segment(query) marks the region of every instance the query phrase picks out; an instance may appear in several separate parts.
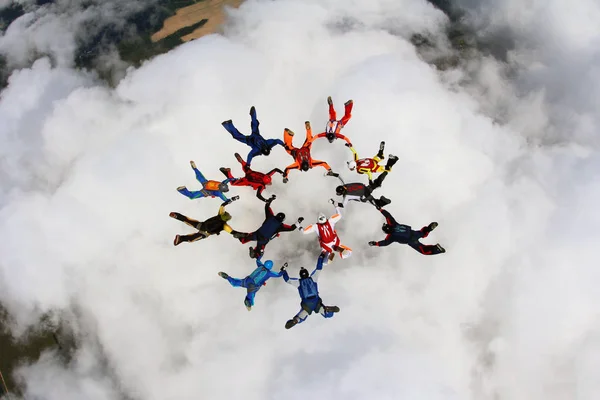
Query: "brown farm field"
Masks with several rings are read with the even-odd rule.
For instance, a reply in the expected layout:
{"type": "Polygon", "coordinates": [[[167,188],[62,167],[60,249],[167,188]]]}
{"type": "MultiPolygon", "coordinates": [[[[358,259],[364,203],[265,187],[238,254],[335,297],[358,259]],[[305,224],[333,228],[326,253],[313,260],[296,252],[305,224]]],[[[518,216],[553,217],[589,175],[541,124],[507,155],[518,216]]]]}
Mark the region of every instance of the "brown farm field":
{"type": "Polygon", "coordinates": [[[163,24],[162,29],[152,35],[151,40],[156,42],[176,32],[181,29],[199,22],[204,19],[208,20],[205,24],[187,35],[181,37],[181,40],[185,42],[194,39],[196,39],[208,34],[214,33],[223,22],[225,18],[224,6],[237,8],[244,0],[206,0],[189,6],[178,9],[175,15],[166,19],[163,24]]]}

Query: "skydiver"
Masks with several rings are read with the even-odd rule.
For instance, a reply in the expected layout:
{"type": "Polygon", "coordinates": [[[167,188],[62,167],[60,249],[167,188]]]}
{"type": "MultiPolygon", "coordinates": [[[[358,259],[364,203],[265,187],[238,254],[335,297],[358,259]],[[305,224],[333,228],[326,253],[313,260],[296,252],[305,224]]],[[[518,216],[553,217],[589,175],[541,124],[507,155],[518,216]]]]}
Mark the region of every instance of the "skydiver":
{"type": "Polygon", "coordinates": [[[311,149],[313,141],[312,129],[308,120],[305,122],[306,138],[303,144],[300,148],[295,148],[293,145],[293,140],[294,132],[285,127],[284,133],[285,150],[294,158],[295,162],[285,168],[283,182],[287,184],[289,171],[293,169],[297,169],[303,171],[307,171],[316,166],[321,166],[327,170],[327,175],[332,176],[340,176],[333,172],[331,168],[325,161],[315,160],[311,157],[311,149]]]}
{"type": "Polygon", "coordinates": [[[365,185],[362,183],[350,183],[342,185],[336,187],[336,194],[343,197],[342,203],[337,203],[337,206],[341,208],[345,207],[348,201],[354,201],[367,202],[367,201],[379,209],[391,203],[392,201],[383,196],[378,199],[373,197],[372,192],[376,189],[380,187],[383,180],[387,176],[388,172],[384,172],[373,181],[369,181],[369,185],[365,185]]]}
{"type": "Polygon", "coordinates": [[[268,260],[263,263],[258,259],[256,259],[257,268],[249,275],[242,279],[231,278],[226,272],[219,272],[218,275],[227,280],[233,287],[242,287],[247,289],[247,294],[244,300],[244,304],[249,312],[254,304],[254,299],[256,294],[263,285],[266,285],[267,280],[273,277],[281,277],[283,272],[276,273],[272,272],[273,262],[274,261],[268,260]]]}
{"type": "Polygon", "coordinates": [[[356,150],[351,145],[347,144],[346,145],[352,152],[355,160],[347,162],[348,168],[351,170],[356,170],[360,174],[367,174],[369,180],[372,181],[372,173],[391,172],[393,165],[398,161],[398,157],[390,154],[385,168],[378,163],[385,158],[383,152],[384,152],[385,142],[381,141],[377,155],[372,158],[365,158],[359,159],[356,150]]]}
{"type": "Polygon", "coordinates": [[[289,329],[298,324],[304,322],[307,317],[314,312],[318,312],[325,318],[331,318],[336,313],[340,311],[339,306],[325,306],[320,298],[317,283],[319,275],[323,267],[323,263],[325,259],[325,254],[319,256],[315,270],[309,275],[308,270],[302,267],[300,270],[300,279],[294,278],[290,278],[284,266],[281,269],[284,281],[289,284],[298,288],[298,291],[301,298],[301,310],[291,319],[286,322],[285,328],[289,329]]]}
{"type": "Polygon", "coordinates": [[[195,173],[196,179],[202,184],[202,189],[198,191],[191,191],[186,188],[186,186],[181,186],[177,188],[178,192],[191,199],[196,199],[206,197],[220,197],[223,201],[227,201],[228,199],[223,193],[229,191],[228,183],[232,182],[232,179],[227,179],[223,181],[207,180],[199,170],[198,170],[194,161],[190,161],[190,164],[195,173]]]}
{"type": "MultiPolygon", "coordinates": [[[[340,210],[336,205],[336,213],[328,219],[323,213],[319,213],[317,223],[309,225],[306,228],[298,227],[305,234],[316,233],[322,250],[322,254],[329,256],[329,260],[332,261],[337,251],[342,259],[350,257],[352,253],[352,249],[341,244],[340,243],[340,239],[334,227],[337,222],[342,218],[340,210]]],[[[330,200],[335,207],[334,201],[330,200]]]]}
{"type": "Polygon", "coordinates": [[[329,96],[327,100],[329,107],[329,120],[326,126],[325,132],[319,134],[315,136],[312,140],[313,141],[319,138],[326,137],[329,142],[332,143],[337,139],[344,139],[351,148],[352,144],[349,139],[340,133],[342,129],[347,123],[351,117],[351,113],[353,105],[353,100],[349,100],[344,104],[345,108],[344,116],[339,120],[337,120],[336,113],[335,109],[333,105],[332,98],[329,96]]]}
{"type": "Polygon", "coordinates": [[[433,255],[447,252],[439,243],[435,245],[425,245],[420,243],[419,239],[427,237],[430,232],[438,226],[438,222],[432,222],[418,231],[412,230],[410,226],[397,223],[390,213],[383,209],[379,209],[386,219],[386,223],[383,224],[382,229],[387,235],[385,239],[378,242],[372,241],[368,242],[369,246],[379,246],[377,247],[387,246],[394,242],[402,244],[407,244],[420,253],[426,255],[433,255]]]}
{"type": "MultiPolygon", "coordinates": [[[[249,254],[251,258],[260,258],[264,254],[264,250],[269,241],[278,236],[282,232],[288,232],[293,231],[297,228],[296,224],[290,226],[282,222],[285,220],[285,214],[280,212],[275,215],[271,208],[271,203],[277,197],[274,195],[265,202],[265,220],[258,230],[251,233],[243,233],[237,236],[242,244],[252,241],[257,241],[256,247],[249,247],[249,254]]],[[[298,218],[300,222],[302,219],[298,218]]]]}
{"type": "Polygon", "coordinates": [[[243,135],[234,125],[231,120],[229,120],[222,122],[222,126],[231,134],[233,138],[251,147],[251,150],[247,157],[246,163],[250,166],[252,159],[256,156],[263,155],[268,156],[273,148],[277,145],[284,146],[284,143],[279,139],[266,139],[261,136],[259,129],[259,122],[256,116],[256,111],[253,105],[250,110],[251,122],[251,135],[243,135]]]}
{"type": "Polygon", "coordinates": [[[230,199],[222,203],[219,209],[218,214],[202,222],[195,220],[176,212],[171,212],[169,216],[182,222],[198,230],[197,233],[186,235],[176,235],[174,242],[174,246],[176,246],[182,242],[192,242],[206,238],[214,234],[219,235],[223,230],[231,234],[235,237],[239,236],[239,232],[235,231],[226,223],[232,219],[231,215],[224,210],[226,206],[239,199],[239,196],[235,196],[230,199]]]}
{"type": "Polygon", "coordinates": [[[265,202],[268,201],[262,195],[263,190],[272,183],[272,175],[277,172],[283,175],[283,171],[276,167],[266,174],[252,170],[248,164],[244,161],[238,153],[235,153],[235,157],[242,166],[245,176],[242,178],[235,178],[232,176],[230,168],[220,168],[220,171],[228,177],[231,181],[231,186],[250,186],[257,191],[256,196],[261,200],[265,202]]]}

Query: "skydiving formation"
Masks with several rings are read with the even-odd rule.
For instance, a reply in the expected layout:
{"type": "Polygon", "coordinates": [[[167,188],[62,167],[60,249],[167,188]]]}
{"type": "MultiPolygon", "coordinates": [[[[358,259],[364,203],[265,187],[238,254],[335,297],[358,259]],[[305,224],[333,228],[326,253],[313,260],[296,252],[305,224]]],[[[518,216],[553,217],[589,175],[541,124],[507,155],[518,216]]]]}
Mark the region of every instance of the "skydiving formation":
{"type": "MultiPolygon", "coordinates": [[[[384,239],[366,243],[371,247],[385,247],[393,243],[405,244],[424,255],[435,255],[447,252],[440,244],[431,245],[420,243],[439,225],[435,221],[417,231],[407,225],[398,223],[385,208],[392,201],[384,196],[374,197],[373,192],[381,187],[399,157],[389,154],[386,164],[382,165],[384,158],[385,142],[381,141],[376,155],[372,158],[360,158],[350,139],[341,133],[351,119],[354,103],[351,99],[344,103],[344,115],[338,120],[331,95],[327,98],[329,118],[324,132],[313,136],[310,121],[305,122],[306,137],[301,147],[293,146],[294,132],[285,127],[283,141],[279,139],[265,139],[260,132],[255,107],[250,107],[251,133],[245,136],[236,128],[231,120],[223,121],[222,125],[234,139],[251,147],[245,161],[238,152],[233,155],[241,166],[244,175],[236,178],[228,167],[219,168],[226,178],[222,181],[206,179],[193,161],[189,161],[197,180],[202,186],[201,190],[191,191],[184,186],[177,187],[177,191],[190,199],[212,198],[219,197],[223,202],[214,216],[203,221],[197,221],[177,212],[171,212],[169,216],[184,223],[197,231],[183,235],[176,235],[173,244],[177,247],[180,243],[198,241],[225,231],[230,234],[242,244],[257,242],[249,248],[249,257],[255,260],[255,266],[251,273],[243,278],[234,278],[222,271],[217,274],[234,287],[246,288],[244,304],[249,312],[254,305],[256,295],[269,279],[282,277],[285,282],[296,287],[301,298],[300,311],[285,323],[285,330],[305,321],[313,312],[321,314],[325,318],[331,318],[341,309],[336,306],[325,306],[319,294],[318,278],[324,267],[334,261],[336,254],[343,259],[349,258],[354,250],[343,244],[335,228],[342,218],[342,209],[346,210],[349,201],[371,205],[382,214],[385,220],[381,228],[386,235],[384,239]],[[270,206],[277,197],[274,193],[266,199],[262,194],[272,183],[274,173],[282,174],[283,183],[288,183],[290,171],[296,169],[305,173],[314,167],[324,167],[326,176],[336,177],[343,183],[335,188],[335,195],[341,196],[341,201],[329,200],[335,208],[335,213],[329,217],[320,211],[315,223],[302,227],[303,217],[297,217],[297,223],[290,225],[284,223],[286,216],[284,212],[274,212],[270,206]],[[310,273],[301,265],[298,278],[291,278],[287,272],[288,262],[284,263],[279,272],[273,272],[274,260],[261,261],[268,244],[283,232],[292,232],[296,230],[301,231],[304,235],[316,233],[320,248],[315,269],[310,273]],[[228,199],[224,193],[228,193],[231,187],[247,186],[256,191],[256,197],[264,203],[264,221],[254,232],[243,232],[235,230],[228,224],[233,217],[224,208],[239,199],[239,194],[228,199]],[[332,144],[338,139],[343,140],[352,153],[352,159],[346,162],[349,170],[366,176],[367,182],[357,182],[345,183],[340,174],[334,172],[328,162],[312,158],[312,144],[322,137],[332,144]],[[268,172],[264,173],[251,169],[251,162],[255,156],[269,156],[273,147],[281,145],[295,161],[282,170],[275,166],[268,172]]],[[[368,215],[367,206],[361,213],[365,225],[373,222],[373,217],[368,215]]],[[[294,199],[296,205],[302,199],[294,199]]],[[[288,241],[292,236],[285,235],[288,241]]]]}

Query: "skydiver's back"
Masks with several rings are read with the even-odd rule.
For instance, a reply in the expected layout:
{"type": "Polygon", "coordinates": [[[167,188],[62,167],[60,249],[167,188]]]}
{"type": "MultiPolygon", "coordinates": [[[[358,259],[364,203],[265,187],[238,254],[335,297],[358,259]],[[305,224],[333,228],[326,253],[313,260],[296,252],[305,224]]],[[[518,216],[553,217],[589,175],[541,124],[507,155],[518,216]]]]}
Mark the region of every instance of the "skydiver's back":
{"type": "Polygon", "coordinates": [[[264,267],[257,267],[249,276],[249,278],[253,281],[255,285],[262,285],[268,278],[268,269],[264,267]]]}
{"type": "Polygon", "coordinates": [[[412,239],[412,231],[411,226],[406,225],[402,224],[397,224],[393,226],[393,230],[391,234],[393,238],[397,241],[402,243],[406,243],[412,239]]]}
{"type": "Polygon", "coordinates": [[[201,223],[200,230],[207,232],[211,234],[217,234],[221,232],[224,228],[225,222],[219,214],[208,219],[201,223]]]}
{"type": "Polygon", "coordinates": [[[303,300],[312,300],[318,298],[318,284],[311,278],[306,278],[304,279],[300,279],[298,289],[300,295],[303,300]]]}

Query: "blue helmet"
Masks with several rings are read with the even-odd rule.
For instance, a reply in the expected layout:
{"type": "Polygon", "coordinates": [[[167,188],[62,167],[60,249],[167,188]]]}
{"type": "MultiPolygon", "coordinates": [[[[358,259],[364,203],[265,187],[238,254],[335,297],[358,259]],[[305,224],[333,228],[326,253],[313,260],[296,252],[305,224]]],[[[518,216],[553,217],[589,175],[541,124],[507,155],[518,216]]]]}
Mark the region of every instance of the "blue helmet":
{"type": "Polygon", "coordinates": [[[268,269],[271,270],[273,266],[273,261],[269,260],[265,261],[263,265],[268,269]]]}

